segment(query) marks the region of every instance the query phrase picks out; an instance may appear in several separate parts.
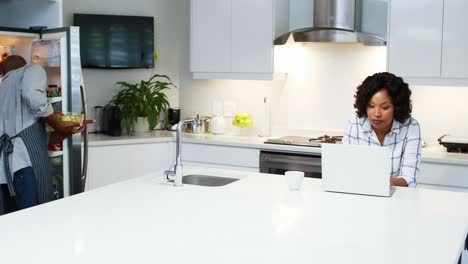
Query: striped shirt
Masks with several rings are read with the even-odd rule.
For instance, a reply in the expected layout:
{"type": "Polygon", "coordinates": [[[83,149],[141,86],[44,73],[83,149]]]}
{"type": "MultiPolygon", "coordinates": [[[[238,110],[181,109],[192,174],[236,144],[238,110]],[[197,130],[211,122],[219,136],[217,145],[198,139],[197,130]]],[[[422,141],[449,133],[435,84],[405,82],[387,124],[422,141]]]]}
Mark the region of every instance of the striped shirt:
{"type": "Polygon", "coordinates": [[[422,143],[419,123],[414,118],[410,118],[403,123],[393,119],[392,127],[385,137],[381,145],[376,134],[373,129],[369,120],[367,117],[360,118],[354,117],[348,122],[348,126],[342,140],[343,144],[369,145],[387,147],[391,153],[391,177],[399,177],[405,179],[409,186],[414,186],[420,170],[421,150],[422,143]]]}
{"type": "MultiPolygon", "coordinates": [[[[37,122],[42,117],[46,117],[53,113],[53,109],[50,102],[47,98],[46,92],[47,78],[45,70],[39,65],[33,65],[29,64],[21,68],[8,72],[3,78],[0,88],[0,136],[6,133],[11,137],[15,136],[26,128],[37,122]]],[[[24,143],[21,138],[16,138],[12,140],[14,148],[13,152],[9,157],[9,164],[12,176],[17,171],[26,167],[31,166],[30,158],[24,143]]],[[[4,157],[0,153],[0,184],[6,183],[6,179],[4,161],[4,157]]]]}

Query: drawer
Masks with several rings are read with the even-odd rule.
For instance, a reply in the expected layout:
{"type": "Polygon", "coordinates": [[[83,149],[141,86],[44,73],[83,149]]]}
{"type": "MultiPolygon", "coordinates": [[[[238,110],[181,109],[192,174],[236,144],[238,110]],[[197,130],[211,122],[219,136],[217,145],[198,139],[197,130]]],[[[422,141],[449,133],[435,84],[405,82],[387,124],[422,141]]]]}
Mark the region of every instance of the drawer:
{"type": "Polygon", "coordinates": [[[439,185],[459,187],[468,187],[468,166],[463,165],[451,164],[436,163],[428,162],[421,162],[421,170],[420,174],[417,179],[418,184],[424,184],[439,185]]]}
{"type": "Polygon", "coordinates": [[[184,161],[183,163],[184,167],[189,166],[200,167],[211,168],[227,170],[231,170],[242,171],[253,172],[257,173],[259,172],[259,168],[249,167],[240,166],[236,166],[220,164],[206,163],[196,162],[184,161]]]}
{"type": "Polygon", "coordinates": [[[259,166],[259,149],[232,147],[213,145],[195,144],[187,143],[182,144],[182,161],[196,162],[201,163],[221,164],[225,165],[258,168],[259,166]]]}
{"type": "Polygon", "coordinates": [[[468,188],[462,187],[449,186],[439,185],[428,184],[418,183],[416,187],[416,188],[425,189],[439,190],[446,191],[459,192],[463,192],[468,193],[468,188]]]}

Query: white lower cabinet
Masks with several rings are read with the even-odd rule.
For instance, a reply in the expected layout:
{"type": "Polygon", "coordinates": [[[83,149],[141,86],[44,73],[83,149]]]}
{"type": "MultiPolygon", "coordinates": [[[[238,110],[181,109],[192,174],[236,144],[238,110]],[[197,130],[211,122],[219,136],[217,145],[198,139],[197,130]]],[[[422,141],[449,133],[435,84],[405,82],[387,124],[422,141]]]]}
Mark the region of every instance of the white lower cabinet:
{"type": "Polygon", "coordinates": [[[143,176],[149,173],[162,170],[168,170],[170,163],[172,157],[169,157],[169,145],[168,141],[163,143],[151,144],[142,144],[134,145],[133,154],[133,177],[138,177],[143,176]]]}
{"type": "MultiPolygon", "coordinates": [[[[143,176],[152,172],[165,170],[169,169],[171,164],[175,161],[175,142],[162,142],[160,143],[135,144],[104,146],[90,146],[89,151],[88,176],[86,182],[86,190],[89,190],[137,177],[143,176]]],[[[193,166],[246,171],[259,172],[259,149],[225,146],[189,143],[182,143],[182,162],[184,166],[193,166]]]]}
{"type": "Polygon", "coordinates": [[[420,174],[417,179],[417,188],[421,188],[443,190],[455,191],[464,192],[468,192],[468,166],[466,165],[453,164],[432,162],[421,162],[421,170],[420,174]]]}
{"type": "Polygon", "coordinates": [[[241,170],[246,171],[259,172],[259,149],[227,146],[213,145],[189,143],[184,143],[182,149],[182,162],[185,167],[189,165],[215,168],[241,170]]]}
{"type": "Polygon", "coordinates": [[[88,158],[88,169],[86,181],[85,190],[89,190],[121,181],[130,178],[131,172],[131,163],[127,151],[130,149],[125,145],[118,145],[116,146],[109,146],[89,147],[88,158]]]}
{"type": "Polygon", "coordinates": [[[123,145],[101,146],[93,146],[89,147],[88,173],[85,190],[89,190],[137,177],[153,172],[167,169],[170,165],[169,154],[169,142],[163,142],[161,143],[135,144],[123,145]]]}

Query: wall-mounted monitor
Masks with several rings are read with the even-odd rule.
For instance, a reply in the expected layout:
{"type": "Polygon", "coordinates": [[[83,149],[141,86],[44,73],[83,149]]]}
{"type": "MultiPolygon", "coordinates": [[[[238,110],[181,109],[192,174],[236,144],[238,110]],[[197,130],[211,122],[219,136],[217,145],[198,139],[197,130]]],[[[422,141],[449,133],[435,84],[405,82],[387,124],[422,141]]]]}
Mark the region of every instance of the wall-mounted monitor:
{"type": "Polygon", "coordinates": [[[74,14],[74,25],[80,27],[80,47],[81,63],[83,68],[109,68],[113,69],[144,68],[154,68],[154,60],[153,56],[154,50],[154,17],[132,16],[108,15],[86,14],[74,14]]]}

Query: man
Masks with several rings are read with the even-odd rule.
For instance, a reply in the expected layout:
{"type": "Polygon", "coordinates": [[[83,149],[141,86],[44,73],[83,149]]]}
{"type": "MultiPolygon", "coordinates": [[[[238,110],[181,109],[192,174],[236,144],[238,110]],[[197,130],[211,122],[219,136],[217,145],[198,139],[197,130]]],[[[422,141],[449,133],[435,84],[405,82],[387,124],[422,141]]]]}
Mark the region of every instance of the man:
{"type": "Polygon", "coordinates": [[[7,58],[2,65],[3,80],[0,86],[0,215],[50,201],[52,181],[49,171],[49,162],[47,154],[47,137],[44,122],[48,123],[54,130],[50,137],[50,144],[54,144],[75,133],[79,133],[84,129],[85,125],[94,121],[85,120],[83,127],[79,127],[75,124],[68,122],[63,122],[54,114],[52,106],[46,95],[47,76],[44,69],[38,65],[28,64],[21,56],[13,55],[7,58]]]}

